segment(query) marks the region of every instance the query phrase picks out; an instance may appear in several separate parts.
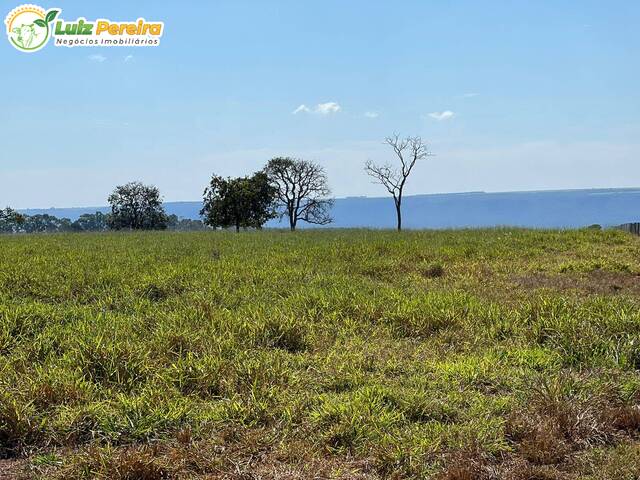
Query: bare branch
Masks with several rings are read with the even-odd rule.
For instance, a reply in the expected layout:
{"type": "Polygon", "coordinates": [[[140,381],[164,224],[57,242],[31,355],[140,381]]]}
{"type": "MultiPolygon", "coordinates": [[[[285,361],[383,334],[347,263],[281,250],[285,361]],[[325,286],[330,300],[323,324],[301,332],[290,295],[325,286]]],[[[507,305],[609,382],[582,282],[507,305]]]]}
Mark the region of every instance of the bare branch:
{"type": "Polygon", "coordinates": [[[374,183],[382,184],[393,197],[396,207],[398,231],[401,229],[401,209],[402,197],[405,184],[415,165],[419,161],[431,155],[426,144],[419,136],[402,138],[398,134],[394,134],[384,139],[384,143],[392,148],[399,161],[399,166],[396,168],[389,164],[379,165],[370,160],[366,161],[365,168],[366,173],[374,179],[374,183]]]}
{"type": "Polygon", "coordinates": [[[273,158],[268,164],[265,171],[278,191],[278,199],[281,205],[281,217],[287,216],[292,230],[295,230],[298,220],[313,224],[326,225],[332,221],[329,212],[333,202],[330,198],[331,192],[328,186],[328,181],[325,171],[321,166],[310,161],[288,158],[273,158]]]}

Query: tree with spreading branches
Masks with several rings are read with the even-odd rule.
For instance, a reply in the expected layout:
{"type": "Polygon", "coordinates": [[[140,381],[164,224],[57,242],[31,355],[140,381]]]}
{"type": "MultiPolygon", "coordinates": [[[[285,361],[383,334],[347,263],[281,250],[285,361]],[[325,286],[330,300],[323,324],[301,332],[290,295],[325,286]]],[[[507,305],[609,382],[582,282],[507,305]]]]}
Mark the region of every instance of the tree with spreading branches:
{"type": "Polygon", "coordinates": [[[213,175],[209,185],[204,192],[203,208],[200,213],[205,224],[215,228],[220,227],[224,228],[235,227],[236,232],[240,232],[240,228],[252,228],[261,229],[265,222],[277,216],[275,211],[276,189],[270,182],[265,172],[258,172],[249,177],[229,178],[213,175]]]}
{"type": "Polygon", "coordinates": [[[144,185],[139,182],[131,182],[124,185],[118,186],[108,198],[111,208],[111,213],[108,219],[110,228],[117,230],[125,229],[138,230],[164,230],[167,226],[167,216],[164,209],[162,198],[157,187],[150,185],[144,185]]]}
{"type": "Polygon", "coordinates": [[[376,164],[372,161],[368,160],[365,165],[365,170],[368,175],[374,178],[374,183],[378,183],[384,186],[393,197],[396,211],[397,221],[397,230],[401,232],[402,226],[402,213],[401,209],[404,189],[408,178],[417,162],[431,155],[425,142],[419,136],[402,138],[397,134],[394,135],[386,138],[384,144],[389,145],[393,150],[399,161],[399,166],[394,166],[388,163],[381,165],[376,164]]]}
{"type": "Polygon", "coordinates": [[[331,193],[328,184],[327,176],[323,168],[318,164],[305,160],[286,157],[280,157],[270,160],[264,170],[271,182],[276,188],[279,207],[281,217],[287,217],[291,231],[295,231],[299,221],[319,225],[326,225],[332,222],[330,210],[333,205],[333,199],[329,198],[331,193]]]}

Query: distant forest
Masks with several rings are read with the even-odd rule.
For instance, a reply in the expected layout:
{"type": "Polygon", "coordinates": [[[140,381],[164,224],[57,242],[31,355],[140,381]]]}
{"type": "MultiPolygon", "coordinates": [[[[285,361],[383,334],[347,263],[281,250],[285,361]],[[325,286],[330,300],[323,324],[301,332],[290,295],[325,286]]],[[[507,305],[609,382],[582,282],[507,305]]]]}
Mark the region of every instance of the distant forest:
{"type": "MultiPolygon", "coordinates": [[[[110,230],[110,220],[111,214],[99,212],[81,215],[77,220],[73,221],[68,218],[60,218],[47,214],[25,215],[5,210],[0,217],[0,233],[51,233],[74,232],[100,232],[110,230]]],[[[196,231],[209,229],[199,220],[180,218],[176,215],[167,215],[166,230],[181,231],[196,231]]]]}

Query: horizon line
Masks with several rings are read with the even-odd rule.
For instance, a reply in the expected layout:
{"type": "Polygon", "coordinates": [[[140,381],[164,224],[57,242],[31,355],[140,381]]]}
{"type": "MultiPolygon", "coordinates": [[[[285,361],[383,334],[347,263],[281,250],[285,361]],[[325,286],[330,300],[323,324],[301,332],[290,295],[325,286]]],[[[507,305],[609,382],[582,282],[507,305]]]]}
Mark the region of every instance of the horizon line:
{"type": "MultiPolygon", "coordinates": [[[[478,195],[482,194],[489,195],[512,194],[541,193],[573,192],[582,191],[629,191],[640,190],[640,187],[601,187],[579,188],[553,189],[520,190],[504,191],[486,191],[482,190],[474,191],[449,192],[431,193],[423,193],[408,195],[404,195],[404,198],[412,197],[435,196],[458,195],[478,195]]],[[[99,206],[76,206],[66,207],[62,206],[15,208],[19,212],[29,210],[50,210],[108,208],[108,204],[99,206]]],[[[336,200],[357,199],[385,199],[389,196],[378,196],[354,195],[352,196],[332,197],[336,200]]],[[[201,202],[201,200],[163,200],[163,204],[168,203],[174,204],[183,203],[192,203],[201,202]]]]}

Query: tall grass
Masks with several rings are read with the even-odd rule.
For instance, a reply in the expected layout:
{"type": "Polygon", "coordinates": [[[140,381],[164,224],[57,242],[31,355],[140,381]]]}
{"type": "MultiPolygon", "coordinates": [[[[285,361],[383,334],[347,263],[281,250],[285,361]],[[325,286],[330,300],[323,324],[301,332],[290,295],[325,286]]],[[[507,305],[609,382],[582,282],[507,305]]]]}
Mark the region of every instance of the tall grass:
{"type": "Polygon", "coordinates": [[[0,457],[24,459],[25,476],[48,478],[185,478],[242,474],[305,479],[320,474],[335,478],[496,478],[559,478],[569,471],[592,479],[624,462],[639,473],[640,461],[633,455],[640,426],[640,377],[639,240],[618,231],[537,231],[499,229],[431,232],[339,231],[216,233],[136,233],[0,237],[0,457]]]}

